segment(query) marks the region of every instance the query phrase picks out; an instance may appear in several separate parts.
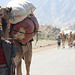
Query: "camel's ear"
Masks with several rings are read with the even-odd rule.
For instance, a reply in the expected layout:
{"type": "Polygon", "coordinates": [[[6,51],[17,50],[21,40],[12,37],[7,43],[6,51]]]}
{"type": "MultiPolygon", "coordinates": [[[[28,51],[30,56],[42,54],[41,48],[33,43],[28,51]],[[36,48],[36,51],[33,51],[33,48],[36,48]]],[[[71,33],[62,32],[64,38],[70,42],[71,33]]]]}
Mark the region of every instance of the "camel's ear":
{"type": "Polygon", "coordinates": [[[9,9],[8,7],[9,11],[10,13],[12,9],[12,8],[11,6],[9,9]]]}
{"type": "Polygon", "coordinates": [[[1,5],[0,7],[1,9],[1,5]]]}
{"type": "Polygon", "coordinates": [[[11,12],[12,8],[13,7],[7,7],[6,11],[7,10],[9,12],[11,12]]]}

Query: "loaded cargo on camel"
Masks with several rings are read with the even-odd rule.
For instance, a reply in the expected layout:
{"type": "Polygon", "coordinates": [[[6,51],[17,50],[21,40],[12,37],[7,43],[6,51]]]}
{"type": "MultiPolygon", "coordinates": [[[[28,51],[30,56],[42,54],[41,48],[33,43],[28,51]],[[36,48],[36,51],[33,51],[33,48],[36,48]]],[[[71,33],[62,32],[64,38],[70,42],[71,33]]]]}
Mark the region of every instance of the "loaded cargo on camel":
{"type": "MultiPolygon", "coordinates": [[[[15,75],[15,67],[17,70],[17,75],[22,75],[21,68],[21,64],[22,60],[21,60],[23,57],[26,64],[26,75],[30,75],[29,71],[30,73],[30,67],[32,55],[32,38],[37,34],[39,27],[39,26],[38,22],[36,18],[33,14],[32,7],[30,10],[26,11],[27,15],[27,16],[24,14],[19,15],[15,16],[11,16],[14,14],[12,12],[15,7],[17,7],[16,3],[18,3],[19,6],[19,4],[23,6],[22,3],[26,3],[24,4],[28,3],[30,6],[30,3],[26,2],[23,0],[13,0],[9,2],[7,6],[8,7],[0,7],[0,17],[2,21],[2,28],[4,33],[4,37],[3,38],[7,40],[11,40],[12,37],[13,39],[13,43],[17,45],[18,49],[18,51],[17,55],[13,60],[13,66],[14,64],[13,69],[14,72],[13,75],[15,75]],[[14,3],[15,2],[14,6],[8,6],[11,5],[11,3],[14,3]],[[13,22],[13,21],[17,21],[18,22],[13,22]],[[16,20],[20,19],[19,20],[19,21],[16,20]],[[26,17],[23,16],[25,15],[26,17]],[[17,18],[19,19],[16,19],[17,18]]],[[[33,8],[35,9],[34,5],[33,8]]],[[[22,10],[21,8],[20,12],[22,10]]],[[[16,13],[16,10],[15,11],[16,13]]]]}

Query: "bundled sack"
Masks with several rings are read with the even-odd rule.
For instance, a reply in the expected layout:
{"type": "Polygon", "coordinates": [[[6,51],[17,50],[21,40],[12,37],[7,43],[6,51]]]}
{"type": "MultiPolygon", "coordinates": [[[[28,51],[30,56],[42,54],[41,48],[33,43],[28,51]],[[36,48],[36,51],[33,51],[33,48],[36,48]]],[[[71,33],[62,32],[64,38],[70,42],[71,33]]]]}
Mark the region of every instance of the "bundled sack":
{"type": "Polygon", "coordinates": [[[32,39],[36,34],[39,28],[39,25],[37,20],[35,16],[31,16],[30,18],[27,18],[22,21],[18,23],[13,25],[12,23],[11,25],[10,29],[11,27],[10,33],[13,38],[19,42],[23,44],[32,39]]]}
{"type": "Polygon", "coordinates": [[[7,5],[7,7],[12,7],[12,10],[10,14],[10,19],[9,20],[11,24],[15,24],[22,21],[23,20],[30,14],[32,14],[36,8],[35,8],[33,4],[24,0],[11,0],[7,5]]]}

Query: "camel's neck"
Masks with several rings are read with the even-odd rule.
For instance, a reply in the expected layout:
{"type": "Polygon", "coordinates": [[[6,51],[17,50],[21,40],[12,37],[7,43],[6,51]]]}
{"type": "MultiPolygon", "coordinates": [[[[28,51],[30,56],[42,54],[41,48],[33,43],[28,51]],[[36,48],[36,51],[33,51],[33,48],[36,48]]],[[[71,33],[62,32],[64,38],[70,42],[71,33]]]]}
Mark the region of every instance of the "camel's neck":
{"type": "Polygon", "coordinates": [[[2,20],[2,25],[3,31],[6,31],[7,23],[5,19],[3,17],[2,20]]]}
{"type": "Polygon", "coordinates": [[[9,21],[3,18],[2,19],[2,28],[4,33],[4,37],[7,38],[8,38],[8,31],[9,21]]]}

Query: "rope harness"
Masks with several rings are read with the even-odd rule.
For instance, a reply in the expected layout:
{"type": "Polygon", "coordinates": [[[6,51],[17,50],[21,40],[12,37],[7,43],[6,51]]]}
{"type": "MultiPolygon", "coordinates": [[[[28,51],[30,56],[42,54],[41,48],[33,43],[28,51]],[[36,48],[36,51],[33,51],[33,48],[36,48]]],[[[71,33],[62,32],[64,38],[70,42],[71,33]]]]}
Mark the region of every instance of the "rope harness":
{"type": "Polygon", "coordinates": [[[33,37],[29,42],[27,42],[24,44],[21,43],[17,41],[21,46],[27,46],[27,50],[22,56],[23,60],[24,58],[24,56],[30,52],[32,52],[31,48],[30,50],[31,42],[33,41],[33,37]]]}
{"type": "Polygon", "coordinates": [[[25,52],[22,56],[23,60],[24,58],[24,56],[30,52],[32,52],[32,49],[30,49],[31,43],[32,42],[28,42],[27,45],[27,50],[29,50],[25,52]]]}
{"type": "MultiPolygon", "coordinates": [[[[31,17],[32,16],[34,15],[30,14],[28,17],[28,19],[29,19],[33,22],[34,26],[34,31],[30,33],[26,33],[19,31],[13,29],[13,27],[16,25],[14,24],[13,23],[10,29],[9,28],[10,32],[9,33],[11,37],[11,32],[13,31],[18,32],[24,34],[31,34],[36,32],[40,32],[42,31],[37,31],[36,23],[35,23],[31,17]]],[[[38,34],[35,36],[37,36],[36,40],[36,44],[38,40],[38,34]]],[[[23,44],[19,42],[21,44],[19,45],[25,46],[26,44],[27,43],[23,44]]]]}
{"type": "MultiPolygon", "coordinates": [[[[34,26],[34,31],[30,33],[26,33],[15,30],[12,28],[16,25],[14,24],[12,25],[10,29],[10,32],[9,33],[12,38],[11,33],[13,31],[18,32],[24,34],[31,34],[37,32],[38,32],[36,27],[36,23],[30,18],[32,17],[28,17],[28,19],[29,19],[33,22],[34,26]]],[[[25,55],[32,51],[30,48],[30,45],[33,40],[33,37],[32,39],[24,44],[20,43],[22,42],[16,41],[22,46],[26,46],[27,44],[28,51],[25,52],[22,57],[24,60],[24,55],[25,55]]]]}
{"type": "Polygon", "coordinates": [[[13,29],[13,28],[15,25],[16,24],[12,24],[11,28],[9,29],[11,34],[12,31],[18,32],[24,34],[31,34],[36,32],[40,32],[41,31],[37,31],[36,23],[31,19],[31,16],[34,16],[30,14],[31,15],[27,18],[29,19],[33,22],[34,26],[34,31],[30,33],[26,33],[19,31],[13,29]]]}

